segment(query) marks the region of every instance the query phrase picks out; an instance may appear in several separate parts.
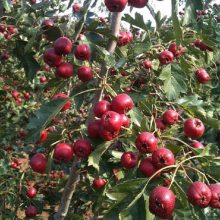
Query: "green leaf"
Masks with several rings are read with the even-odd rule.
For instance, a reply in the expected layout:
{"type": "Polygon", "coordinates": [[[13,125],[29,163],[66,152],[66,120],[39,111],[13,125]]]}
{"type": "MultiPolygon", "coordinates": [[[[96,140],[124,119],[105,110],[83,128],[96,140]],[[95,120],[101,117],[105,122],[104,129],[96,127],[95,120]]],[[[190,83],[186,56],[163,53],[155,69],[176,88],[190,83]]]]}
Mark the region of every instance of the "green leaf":
{"type": "Polygon", "coordinates": [[[134,107],[129,113],[130,117],[131,117],[131,121],[135,124],[140,127],[141,125],[142,120],[143,118],[143,114],[138,108],[134,107]]]}
{"type": "Polygon", "coordinates": [[[136,12],[135,14],[135,18],[134,18],[130,15],[129,14],[125,14],[123,18],[121,19],[127,22],[131,25],[133,25],[142,29],[146,31],[148,31],[148,28],[144,21],[143,17],[144,16],[136,12]]]}
{"type": "Polygon", "coordinates": [[[116,200],[113,206],[109,208],[109,209],[104,219],[118,219],[119,214],[123,216],[123,212],[128,214],[128,210],[133,207],[134,204],[140,199],[144,192],[143,189],[148,179],[144,178],[139,178],[137,179],[129,180],[124,182],[117,185],[107,192],[107,196],[112,200],[116,200]]]}
{"type": "Polygon", "coordinates": [[[186,3],[184,14],[183,26],[184,25],[188,25],[196,22],[197,15],[196,14],[196,10],[202,10],[203,8],[203,1],[201,0],[187,0],[186,3]]]}
{"type": "Polygon", "coordinates": [[[52,27],[45,31],[44,34],[48,37],[46,38],[50,41],[54,41],[60,37],[63,36],[62,30],[58,27],[54,26],[55,27],[52,27]]]}
{"type": "Polygon", "coordinates": [[[172,17],[173,27],[175,35],[177,45],[179,45],[182,40],[182,29],[181,29],[178,17],[178,12],[179,0],[172,0],[172,17]]]}
{"type": "Polygon", "coordinates": [[[64,105],[66,103],[67,99],[59,98],[61,99],[54,99],[49,102],[44,104],[39,110],[35,112],[33,116],[31,118],[27,126],[28,132],[27,142],[35,142],[39,139],[40,133],[41,132],[43,128],[45,128],[60,111],[60,110],[64,105]]]}
{"type": "Polygon", "coordinates": [[[10,0],[3,0],[3,6],[6,11],[7,12],[11,12],[12,4],[11,6],[10,0]]]}
{"type": "Polygon", "coordinates": [[[167,96],[168,100],[172,100],[178,98],[180,94],[181,93],[185,93],[187,89],[185,82],[185,78],[183,77],[183,73],[180,68],[177,64],[171,64],[173,65],[168,65],[163,68],[162,71],[162,72],[159,77],[164,83],[163,89],[167,96]]]}
{"type": "Polygon", "coordinates": [[[25,52],[25,48],[27,44],[26,42],[22,41],[17,41],[16,43],[15,54],[20,61],[25,71],[26,77],[31,81],[33,80],[37,72],[40,68],[40,66],[37,61],[36,61],[34,57],[34,53],[32,52],[25,52]]]}
{"type": "Polygon", "coordinates": [[[99,163],[101,159],[101,157],[110,146],[113,143],[110,141],[106,141],[108,142],[104,142],[96,147],[96,148],[90,155],[88,159],[88,164],[89,166],[93,166],[95,168],[99,171],[99,163]]]}

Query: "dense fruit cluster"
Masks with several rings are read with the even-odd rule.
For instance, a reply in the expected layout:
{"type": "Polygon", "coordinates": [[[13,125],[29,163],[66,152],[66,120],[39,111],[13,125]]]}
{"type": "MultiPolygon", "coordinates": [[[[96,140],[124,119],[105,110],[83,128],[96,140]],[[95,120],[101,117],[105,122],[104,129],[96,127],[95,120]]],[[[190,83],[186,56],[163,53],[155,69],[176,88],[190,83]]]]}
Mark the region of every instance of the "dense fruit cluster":
{"type": "Polygon", "coordinates": [[[95,105],[93,110],[96,117],[99,118],[94,121],[89,123],[88,128],[88,132],[89,136],[93,138],[97,138],[99,137],[103,139],[104,140],[108,141],[112,140],[118,136],[123,127],[129,127],[130,123],[130,121],[126,114],[128,112],[133,108],[134,104],[131,98],[126,94],[120,94],[113,98],[113,99],[111,103],[105,100],[103,100],[99,102],[95,105]]]}

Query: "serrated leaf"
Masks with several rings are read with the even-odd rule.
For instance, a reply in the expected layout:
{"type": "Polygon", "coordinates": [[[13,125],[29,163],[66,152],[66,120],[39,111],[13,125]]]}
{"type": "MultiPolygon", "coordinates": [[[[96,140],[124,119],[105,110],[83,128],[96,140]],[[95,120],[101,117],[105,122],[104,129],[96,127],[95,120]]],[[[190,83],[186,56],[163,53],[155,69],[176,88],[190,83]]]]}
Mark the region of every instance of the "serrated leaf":
{"type": "Polygon", "coordinates": [[[142,120],[143,116],[143,114],[138,108],[134,107],[129,113],[130,117],[131,117],[131,121],[135,124],[140,127],[141,125],[142,120]]]}
{"type": "Polygon", "coordinates": [[[63,107],[67,100],[68,99],[59,98],[61,99],[54,99],[49,102],[48,102],[41,106],[41,108],[34,113],[29,122],[27,126],[28,131],[27,142],[35,142],[39,139],[40,133],[42,130],[42,129],[46,127],[59,112],[62,107],[63,107]]]}
{"type": "Polygon", "coordinates": [[[95,168],[99,171],[99,163],[101,159],[101,157],[110,146],[113,143],[110,141],[106,141],[108,142],[104,142],[96,147],[95,148],[95,149],[90,155],[88,159],[88,164],[89,166],[93,166],[95,168]]]}
{"type": "Polygon", "coordinates": [[[179,45],[182,40],[182,30],[180,26],[180,21],[179,23],[178,14],[177,16],[178,12],[179,0],[172,0],[172,19],[174,32],[176,40],[177,45],[179,45]]]}
{"type": "Polygon", "coordinates": [[[125,14],[123,18],[121,19],[127,22],[131,25],[137,26],[138,27],[146,31],[148,31],[148,28],[144,21],[143,17],[144,16],[136,12],[135,14],[135,18],[134,18],[130,15],[129,14],[125,14]]]}
{"type": "Polygon", "coordinates": [[[25,52],[25,48],[27,44],[27,42],[21,41],[17,41],[15,51],[14,49],[15,54],[20,61],[25,71],[26,77],[31,81],[33,80],[37,72],[40,68],[40,67],[39,63],[35,60],[33,52],[25,52]]]}
{"type": "Polygon", "coordinates": [[[188,25],[193,23],[196,22],[197,15],[196,14],[196,10],[202,10],[203,8],[203,1],[201,0],[187,0],[186,3],[184,12],[184,16],[183,25],[188,25]]]}
{"type": "Polygon", "coordinates": [[[172,100],[178,98],[180,94],[181,93],[185,93],[187,88],[185,83],[185,79],[183,76],[183,74],[179,73],[179,67],[176,65],[168,65],[162,69],[162,72],[159,77],[164,83],[163,88],[164,92],[165,92],[168,99],[168,100],[172,100]]]}

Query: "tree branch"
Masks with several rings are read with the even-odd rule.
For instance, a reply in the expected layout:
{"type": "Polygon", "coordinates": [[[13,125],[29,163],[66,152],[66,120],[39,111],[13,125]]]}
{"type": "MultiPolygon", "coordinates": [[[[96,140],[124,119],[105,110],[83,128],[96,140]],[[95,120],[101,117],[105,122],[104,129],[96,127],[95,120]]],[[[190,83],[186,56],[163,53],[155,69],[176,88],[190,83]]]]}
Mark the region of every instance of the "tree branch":
{"type": "Polygon", "coordinates": [[[76,186],[79,180],[79,171],[77,167],[78,162],[76,158],[75,158],[73,162],[69,178],[64,189],[62,197],[60,206],[58,211],[54,216],[54,220],[63,220],[66,216],[67,215],[71,200],[74,192],[75,192],[76,186]]]}
{"type": "MultiPolygon", "coordinates": [[[[112,14],[111,25],[112,35],[116,37],[118,37],[120,29],[121,22],[122,16],[122,12],[118,13],[114,13],[112,14]]],[[[102,83],[102,87],[96,93],[93,100],[91,109],[90,109],[87,120],[86,124],[88,125],[91,121],[93,121],[95,117],[93,111],[93,109],[94,107],[101,97],[103,89],[103,87],[105,83],[102,83]]],[[[110,54],[113,54],[117,45],[117,43],[115,40],[111,39],[108,43],[107,50],[110,54]]],[[[107,75],[106,76],[107,69],[105,65],[105,63],[103,63],[101,67],[100,76],[102,79],[99,81],[105,82],[107,75]]]]}

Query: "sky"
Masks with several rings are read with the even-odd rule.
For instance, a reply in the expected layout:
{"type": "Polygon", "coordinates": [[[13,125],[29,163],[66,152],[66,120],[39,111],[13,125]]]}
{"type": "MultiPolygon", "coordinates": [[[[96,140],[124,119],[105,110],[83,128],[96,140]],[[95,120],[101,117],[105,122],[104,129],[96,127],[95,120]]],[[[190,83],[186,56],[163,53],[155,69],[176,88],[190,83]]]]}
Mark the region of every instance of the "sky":
{"type": "MultiPolygon", "coordinates": [[[[160,11],[162,16],[171,16],[171,0],[165,0],[161,1],[155,0],[149,0],[148,3],[149,4],[152,6],[155,11],[155,12],[160,11]]],[[[127,13],[131,15],[132,17],[137,12],[143,15],[145,21],[150,20],[151,20],[153,26],[155,26],[155,22],[148,9],[145,7],[141,9],[133,8],[131,12],[130,11],[130,7],[126,7],[124,11],[125,15],[127,13]]],[[[215,0],[210,4],[219,3],[220,3],[220,0],[215,0]]],[[[101,16],[105,16],[105,14],[99,12],[97,13],[101,16]]],[[[105,0],[97,0],[99,3],[105,0]]],[[[83,2],[82,0],[81,0],[79,0],[78,1],[83,2]]],[[[74,2],[78,2],[77,1],[77,0],[76,1],[74,2]]]]}
{"type": "MultiPolygon", "coordinates": [[[[148,0],[148,4],[150,4],[153,8],[155,12],[160,11],[161,13],[161,17],[166,16],[170,17],[171,15],[171,0],[148,0]]],[[[134,16],[136,12],[142,14],[145,21],[150,20],[151,20],[152,24],[152,26],[155,26],[155,22],[148,9],[145,7],[141,9],[133,8],[131,12],[130,11],[130,7],[127,6],[124,11],[125,15],[127,13],[131,15],[132,16],[134,16]]],[[[106,14],[97,9],[98,10],[94,10],[99,16],[106,17],[106,14]]],[[[83,0],[75,0],[74,3],[80,3],[82,6],[82,3],[85,1],[83,0]]],[[[218,3],[220,3],[220,0],[213,0],[211,4],[218,3]]],[[[105,0],[95,0],[97,1],[97,5],[99,5],[105,0]]],[[[67,12],[64,14],[72,13],[72,9],[70,7],[69,12],[67,12]]],[[[43,0],[37,0],[37,2],[41,2],[43,0]]]]}

